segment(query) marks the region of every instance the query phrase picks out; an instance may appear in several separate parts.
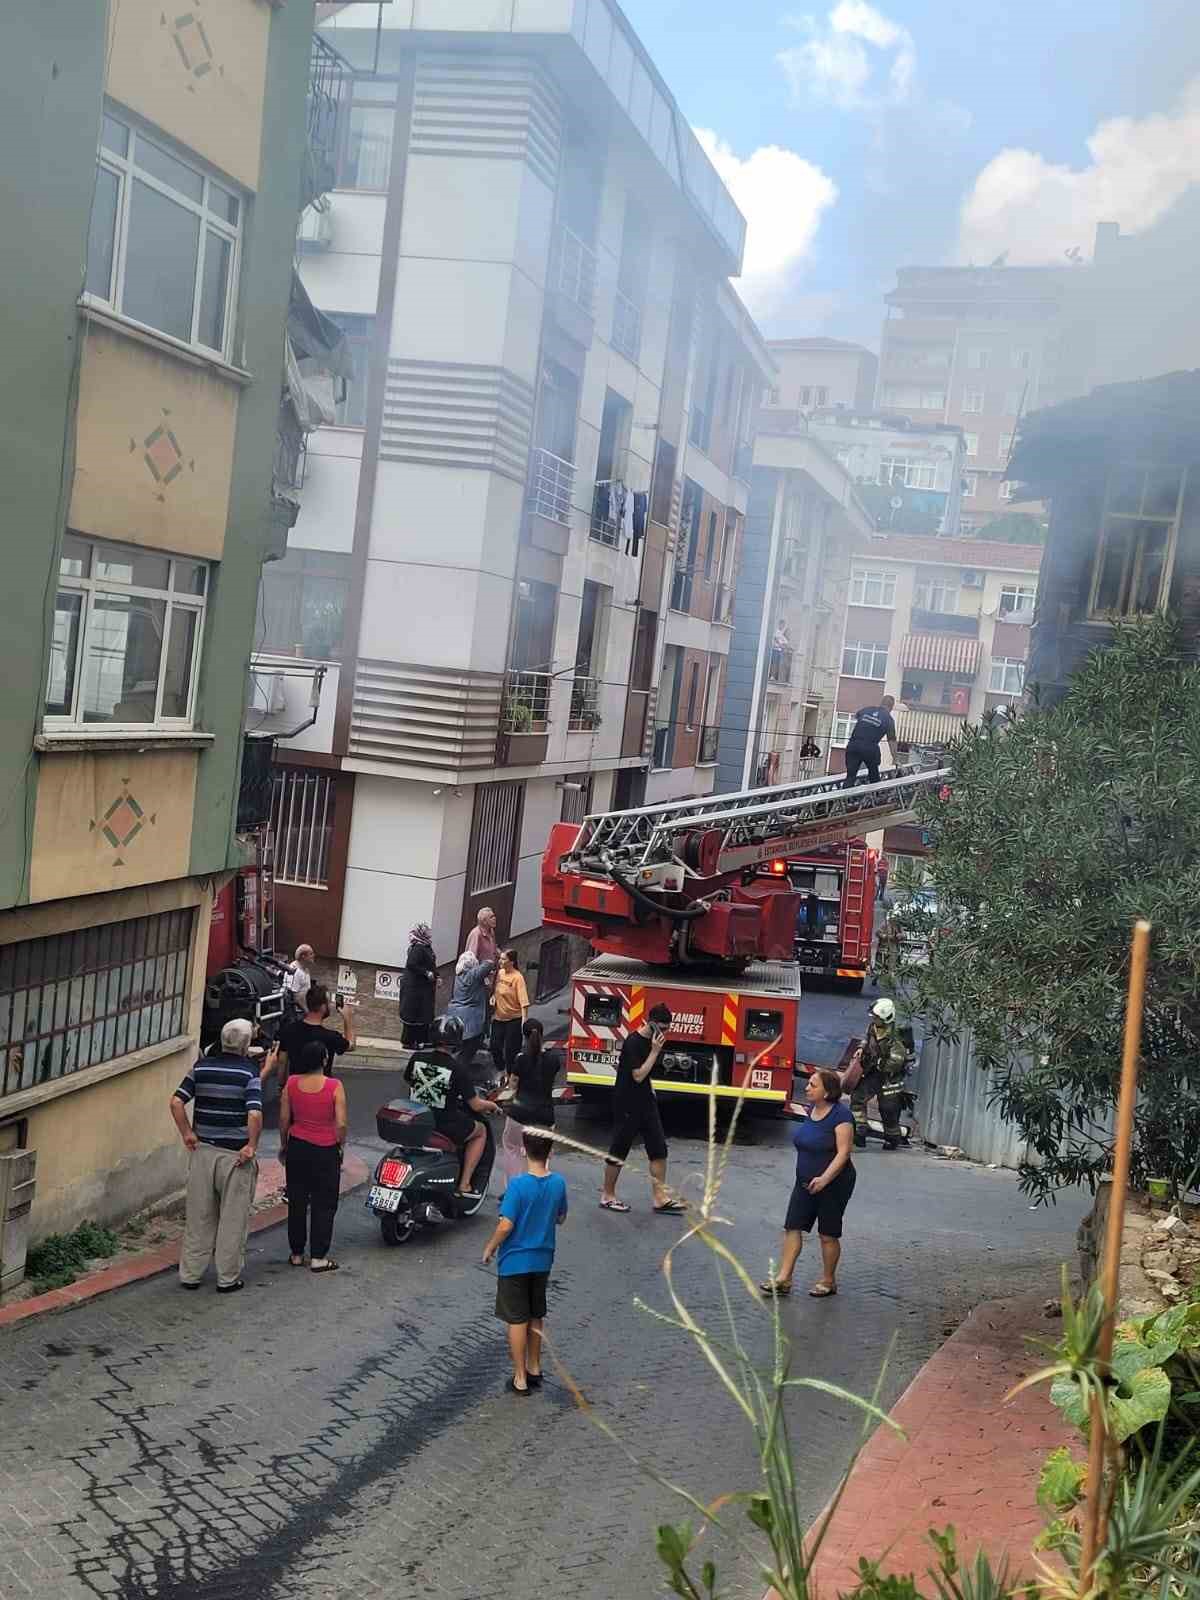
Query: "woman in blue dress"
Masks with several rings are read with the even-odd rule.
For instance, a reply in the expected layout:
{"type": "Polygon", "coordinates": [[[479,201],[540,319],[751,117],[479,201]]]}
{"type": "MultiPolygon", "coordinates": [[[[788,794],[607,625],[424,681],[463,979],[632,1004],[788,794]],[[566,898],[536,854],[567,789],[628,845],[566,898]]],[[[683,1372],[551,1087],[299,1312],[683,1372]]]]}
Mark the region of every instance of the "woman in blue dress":
{"type": "Polygon", "coordinates": [[[786,1215],[783,1245],[777,1274],[760,1285],[763,1294],[781,1297],[790,1294],[795,1267],[801,1255],[805,1234],[817,1224],[823,1271],[808,1293],[815,1298],[829,1298],[837,1293],[836,1273],[840,1258],[844,1211],[855,1187],[856,1175],[852,1160],[854,1127],[852,1113],[842,1098],[842,1081],[837,1071],[820,1069],[812,1071],[807,1086],[808,1116],[797,1121],[792,1138],[797,1151],[796,1176],[786,1215]]]}

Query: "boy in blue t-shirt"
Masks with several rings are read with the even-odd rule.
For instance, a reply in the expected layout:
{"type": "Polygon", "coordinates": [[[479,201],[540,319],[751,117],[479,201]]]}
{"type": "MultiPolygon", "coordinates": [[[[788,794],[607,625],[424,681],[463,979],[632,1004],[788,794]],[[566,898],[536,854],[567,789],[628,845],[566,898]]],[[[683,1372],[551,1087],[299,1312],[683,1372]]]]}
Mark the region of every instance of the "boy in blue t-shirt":
{"type": "Polygon", "coordinates": [[[485,1265],[500,1250],[495,1315],[506,1323],[514,1374],[507,1386],[513,1393],[524,1395],[541,1387],[542,1328],[546,1310],[546,1285],[554,1258],[556,1228],[566,1219],[568,1207],[564,1178],[547,1170],[554,1141],[530,1129],[523,1134],[527,1171],[510,1182],[502,1200],[499,1221],[482,1254],[485,1265]]]}

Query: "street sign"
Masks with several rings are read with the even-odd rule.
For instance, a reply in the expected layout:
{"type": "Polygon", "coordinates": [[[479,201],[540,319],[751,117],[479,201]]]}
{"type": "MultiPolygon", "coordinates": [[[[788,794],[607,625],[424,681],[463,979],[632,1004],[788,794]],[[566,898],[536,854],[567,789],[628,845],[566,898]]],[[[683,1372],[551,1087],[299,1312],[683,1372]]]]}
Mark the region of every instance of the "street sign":
{"type": "Polygon", "coordinates": [[[377,969],[375,983],[375,997],[384,1000],[398,999],[402,975],[401,972],[383,969],[377,969]]]}

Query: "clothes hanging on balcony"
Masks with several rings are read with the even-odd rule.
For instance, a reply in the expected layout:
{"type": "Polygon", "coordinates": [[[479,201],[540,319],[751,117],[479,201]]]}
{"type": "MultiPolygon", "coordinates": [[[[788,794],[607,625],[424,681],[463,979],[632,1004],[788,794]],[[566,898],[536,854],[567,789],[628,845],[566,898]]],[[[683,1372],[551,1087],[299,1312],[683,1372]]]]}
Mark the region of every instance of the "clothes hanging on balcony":
{"type": "Polygon", "coordinates": [[[626,542],[626,554],[636,558],[640,551],[641,542],[645,537],[648,514],[649,492],[637,492],[630,496],[631,506],[631,532],[626,542]]]}

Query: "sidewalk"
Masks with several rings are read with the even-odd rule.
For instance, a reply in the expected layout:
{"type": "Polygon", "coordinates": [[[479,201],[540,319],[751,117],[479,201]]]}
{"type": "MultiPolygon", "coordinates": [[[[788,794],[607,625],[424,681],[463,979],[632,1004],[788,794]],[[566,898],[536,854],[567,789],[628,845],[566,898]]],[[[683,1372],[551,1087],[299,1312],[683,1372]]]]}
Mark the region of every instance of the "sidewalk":
{"type": "MultiPolygon", "coordinates": [[[[0,1307],[0,1329],[42,1314],[67,1310],[126,1285],[172,1270],[178,1266],[180,1239],[175,1239],[83,1275],[70,1285],[0,1307]]],[[[284,1185],[284,1168],[276,1157],[264,1156],[260,1159],[254,1206],[248,1232],[254,1234],[287,1221],[287,1204],[279,1198],[284,1185]]],[[[342,1168],[340,1191],[343,1195],[367,1181],[370,1169],[360,1158],[347,1151],[342,1168]]]]}
{"type": "MultiPolygon", "coordinates": [[[[402,1045],[399,1038],[368,1037],[359,1035],[350,1059],[343,1058],[347,1067],[376,1067],[392,1070],[403,1069],[412,1052],[402,1045]]],[[[569,1029],[569,988],[565,988],[549,999],[529,1006],[529,1015],[542,1023],[547,1044],[564,1039],[569,1029]]]]}
{"type": "Polygon", "coordinates": [[[966,1562],[982,1547],[995,1563],[1007,1555],[1019,1576],[1033,1573],[1032,1543],[1046,1523],[1035,1496],[1045,1456],[1062,1444],[1077,1444],[1077,1434],[1050,1403],[1044,1386],[1004,1399],[1013,1386],[1046,1361],[1031,1339],[1055,1339],[1061,1325],[1045,1318],[1042,1298],[1024,1297],[981,1305],[920,1372],[891,1412],[907,1438],[880,1427],[861,1454],[823,1544],[814,1572],[818,1592],[827,1596],[855,1587],[858,1558],[883,1559],[887,1574],[923,1573],[931,1562],[926,1530],[953,1525],[959,1534],[959,1555],[966,1562]]]}

